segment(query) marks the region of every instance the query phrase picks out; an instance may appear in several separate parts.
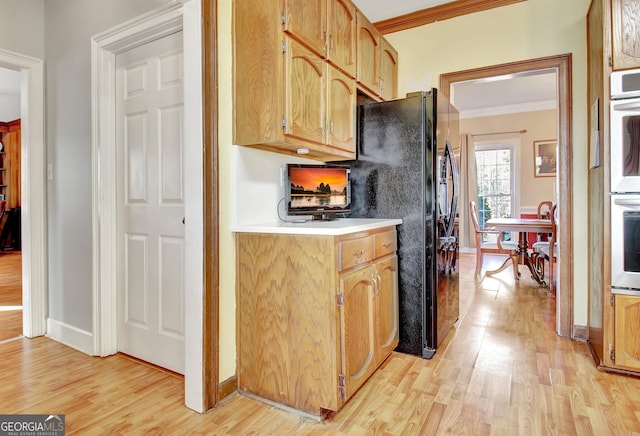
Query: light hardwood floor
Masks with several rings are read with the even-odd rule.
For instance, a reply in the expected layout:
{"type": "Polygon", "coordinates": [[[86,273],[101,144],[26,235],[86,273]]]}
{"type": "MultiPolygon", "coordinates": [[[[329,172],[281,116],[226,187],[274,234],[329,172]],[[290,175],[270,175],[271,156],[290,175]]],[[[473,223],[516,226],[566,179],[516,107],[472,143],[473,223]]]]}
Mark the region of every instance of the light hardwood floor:
{"type": "Polygon", "coordinates": [[[0,413],[65,413],[68,434],[221,435],[334,435],[542,435],[626,435],[640,432],[640,378],[605,373],[596,369],[585,343],[558,337],[554,332],[555,300],[546,288],[540,288],[522,271],[522,284],[514,286],[511,271],[507,270],[492,278],[476,281],[473,277],[473,255],[461,255],[461,320],[431,361],[395,352],[342,410],[321,423],[289,413],[239,395],[232,395],[215,409],[201,416],[183,406],[183,381],[181,377],[140,363],[121,355],[104,358],[90,357],[46,338],[11,340],[0,344],[0,413]]]}
{"type": "Polygon", "coordinates": [[[0,251],[0,342],[12,338],[22,335],[22,311],[21,278],[21,251],[0,251]]]}

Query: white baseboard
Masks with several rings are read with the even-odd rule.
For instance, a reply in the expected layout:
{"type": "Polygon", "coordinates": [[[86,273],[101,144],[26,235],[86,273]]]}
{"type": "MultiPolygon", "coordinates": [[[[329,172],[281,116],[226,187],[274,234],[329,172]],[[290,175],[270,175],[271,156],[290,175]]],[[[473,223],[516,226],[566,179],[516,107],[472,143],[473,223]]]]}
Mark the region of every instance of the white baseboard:
{"type": "Polygon", "coordinates": [[[47,317],[47,331],[46,336],[63,344],[89,355],[93,355],[94,341],[93,334],[90,333],[56,320],[47,317]]]}

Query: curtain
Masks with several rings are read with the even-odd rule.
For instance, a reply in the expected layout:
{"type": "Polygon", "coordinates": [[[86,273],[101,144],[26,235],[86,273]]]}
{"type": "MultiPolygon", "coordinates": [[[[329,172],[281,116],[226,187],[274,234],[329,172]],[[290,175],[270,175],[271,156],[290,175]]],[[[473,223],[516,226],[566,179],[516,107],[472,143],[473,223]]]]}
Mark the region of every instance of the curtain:
{"type": "Polygon", "coordinates": [[[473,201],[477,202],[477,179],[475,155],[473,137],[469,134],[461,134],[460,142],[461,144],[459,168],[460,168],[460,182],[459,227],[459,243],[460,247],[475,247],[475,232],[470,217],[470,202],[473,201]]]}

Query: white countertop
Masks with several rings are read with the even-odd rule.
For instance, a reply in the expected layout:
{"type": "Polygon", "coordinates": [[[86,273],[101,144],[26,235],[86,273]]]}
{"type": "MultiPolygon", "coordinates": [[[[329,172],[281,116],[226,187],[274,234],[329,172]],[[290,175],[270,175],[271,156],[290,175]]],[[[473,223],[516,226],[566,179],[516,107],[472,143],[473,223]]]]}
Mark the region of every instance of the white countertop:
{"type": "Polygon", "coordinates": [[[326,221],[311,221],[303,223],[280,222],[272,223],[239,225],[232,228],[232,232],[253,233],[266,233],[289,234],[314,235],[331,235],[336,236],[386,227],[402,224],[402,219],[380,219],[358,218],[341,218],[336,220],[326,221]]]}

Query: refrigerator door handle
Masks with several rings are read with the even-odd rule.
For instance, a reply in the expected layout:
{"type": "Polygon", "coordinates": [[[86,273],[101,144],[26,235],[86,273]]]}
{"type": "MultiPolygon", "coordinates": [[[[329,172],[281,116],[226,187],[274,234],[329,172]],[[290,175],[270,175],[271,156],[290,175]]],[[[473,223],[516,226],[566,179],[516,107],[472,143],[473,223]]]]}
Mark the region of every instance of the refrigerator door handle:
{"type": "Polygon", "coordinates": [[[451,201],[448,216],[445,217],[445,235],[448,237],[452,235],[454,229],[459,191],[459,173],[455,158],[450,142],[447,139],[445,146],[443,165],[445,166],[449,165],[452,183],[451,190],[452,190],[451,201]]]}

